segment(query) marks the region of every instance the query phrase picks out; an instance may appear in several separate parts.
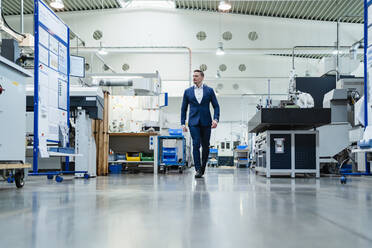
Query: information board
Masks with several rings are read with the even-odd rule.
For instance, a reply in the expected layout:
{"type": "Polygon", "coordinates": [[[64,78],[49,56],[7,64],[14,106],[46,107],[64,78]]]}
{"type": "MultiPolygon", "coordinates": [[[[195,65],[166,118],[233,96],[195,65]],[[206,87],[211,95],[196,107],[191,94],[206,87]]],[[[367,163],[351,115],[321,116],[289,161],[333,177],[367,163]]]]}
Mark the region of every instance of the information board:
{"type": "Polygon", "coordinates": [[[59,147],[66,147],[68,143],[69,111],[69,65],[70,61],[69,50],[69,29],[60,18],[58,18],[52,10],[41,0],[34,0],[35,34],[35,49],[34,94],[34,162],[39,150],[41,157],[48,157],[47,146],[47,142],[59,143],[59,147]]]}
{"type": "Polygon", "coordinates": [[[70,76],[84,78],[85,76],[85,58],[83,57],[70,55],[70,76]]]}

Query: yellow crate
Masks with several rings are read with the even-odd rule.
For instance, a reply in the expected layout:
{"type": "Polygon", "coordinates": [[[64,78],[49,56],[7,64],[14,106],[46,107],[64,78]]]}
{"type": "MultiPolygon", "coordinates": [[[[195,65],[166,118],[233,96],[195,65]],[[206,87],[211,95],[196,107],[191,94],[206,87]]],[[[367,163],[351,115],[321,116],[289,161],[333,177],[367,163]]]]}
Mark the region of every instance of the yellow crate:
{"type": "Polygon", "coordinates": [[[129,156],[132,154],[126,153],[126,157],[127,161],[141,161],[140,158],[140,156],[138,152],[138,156],[129,156]]]}

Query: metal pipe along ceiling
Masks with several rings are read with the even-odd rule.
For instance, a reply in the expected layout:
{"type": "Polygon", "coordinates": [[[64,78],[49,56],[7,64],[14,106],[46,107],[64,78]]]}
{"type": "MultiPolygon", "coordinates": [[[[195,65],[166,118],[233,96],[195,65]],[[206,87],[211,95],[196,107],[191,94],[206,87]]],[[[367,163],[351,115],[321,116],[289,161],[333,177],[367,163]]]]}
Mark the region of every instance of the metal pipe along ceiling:
{"type": "MultiPolygon", "coordinates": [[[[192,49],[186,46],[134,46],[132,47],[103,47],[101,48],[110,49],[179,49],[186,50],[189,55],[189,86],[193,85],[192,84],[192,49]]],[[[85,50],[94,49],[96,50],[100,48],[101,47],[71,47],[71,49],[80,49],[80,51],[85,50]]]]}

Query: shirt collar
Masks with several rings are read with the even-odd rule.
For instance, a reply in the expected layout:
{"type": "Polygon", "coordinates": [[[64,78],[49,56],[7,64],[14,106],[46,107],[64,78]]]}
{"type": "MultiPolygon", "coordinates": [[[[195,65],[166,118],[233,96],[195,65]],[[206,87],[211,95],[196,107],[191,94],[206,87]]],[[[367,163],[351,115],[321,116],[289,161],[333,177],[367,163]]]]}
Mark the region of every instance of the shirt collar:
{"type": "Polygon", "coordinates": [[[194,89],[199,89],[197,88],[202,89],[203,89],[204,85],[204,83],[202,83],[200,87],[197,87],[197,85],[194,85],[194,89]]]}

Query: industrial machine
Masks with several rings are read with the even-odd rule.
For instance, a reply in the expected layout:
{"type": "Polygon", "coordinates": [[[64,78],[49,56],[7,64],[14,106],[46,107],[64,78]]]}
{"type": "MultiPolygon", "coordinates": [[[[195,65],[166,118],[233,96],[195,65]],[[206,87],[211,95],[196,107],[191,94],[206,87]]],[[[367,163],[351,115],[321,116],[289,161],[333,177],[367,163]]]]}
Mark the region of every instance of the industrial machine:
{"type": "MultiPolygon", "coordinates": [[[[70,107],[75,110],[76,117],[75,128],[75,153],[83,155],[75,157],[75,171],[88,171],[88,174],[92,177],[96,177],[96,145],[92,130],[92,121],[95,119],[103,119],[104,97],[102,90],[97,87],[88,88],[84,87],[70,87],[70,107]]],[[[83,173],[78,173],[74,176],[80,177],[84,177],[83,173]]]]}
{"type": "Polygon", "coordinates": [[[217,146],[218,148],[218,166],[233,166],[234,164],[234,163],[233,142],[229,141],[222,141],[224,142],[219,142],[221,143],[217,146]]]}
{"type": "MultiPolygon", "coordinates": [[[[71,117],[70,119],[71,125],[75,131],[74,135],[75,139],[70,141],[71,144],[75,143],[75,153],[78,155],[70,162],[74,162],[76,171],[87,171],[86,175],[81,173],[76,173],[75,176],[80,177],[88,175],[92,177],[96,176],[96,145],[92,133],[92,121],[95,119],[103,119],[104,96],[102,90],[98,87],[70,87],[70,111],[71,117]]],[[[27,129],[28,139],[28,147],[30,147],[27,152],[27,160],[32,163],[32,152],[31,147],[33,134],[32,130],[33,116],[33,88],[27,88],[27,97],[28,125],[27,129]]],[[[39,158],[39,170],[60,170],[65,158],[53,157],[47,158],[39,158]]]]}
{"type": "MultiPolygon", "coordinates": [[[[314,107],[331,109],[331,123],[316,128],[319,132],[319,149],[320,167],[324,173],[338,173],[339,164],[343,161],[337,161],[346,157],[336,155],[340,153],[344,153],[346,148],[349,152],[353,147],[355,148],[358,141],[362,139],[363,129],[361,125],[364,121],[359,118],[363,118],[362,107],[362,98],[364,94],[364,79],[348,75],[344,75],[340,76],[340,80],[336,81],[336,77],[332,75],[327,75],[320,77],[295,77],[291,79],[290,88],[290,98],[295,99],[300,91],[309,94],[314,100],[314,107]]],[[[363,169],[365,164],[364,159],[366,157],[361,154],[352,154],[350,153],[354,171],[358,169],[357,164],[359,165],[359,169],[363,169]]],[[[299,116],[298,118],[304,118],[299,116]]]]}
{"type": "Polygon", "coordinates": [[[25,129],[26,122],[25,115],[26,111],[25,92],[25,86],[27,78],[32,76],[32,74],[4,57],[0,56],[0,121],[1,125],[0,132],[0,174],[9,182],[15,181],[17,188],[23,187],[24,181],[25,170],[31,167],[31,165],[25,163],[25,129]]]}
{"type": "MultiPolygon", "coordinates": [[[[344,156],[336,156],[340,153],[344,153],[345,149],[349,151],[357,146],[357,142],[362,139],[363,130],[362,123],[363,121],[362,106],[364,91],[364,83],[363,78],[345,78],[338,81],[335,88],[324,95],[323,103],[323,107],[327,108],[331,108],[332,112],[330,124],[319,128],[320,136],[320,153],[321,163],[324,164],[325,170],[329,172],[337,172],[338,170],[337,165],[341,163],[340,158],[346,159],[344,156]]],[[[353,154],[349,153],[353,171],[363,170],[365,163],[365,156],[361,153],[357,153],[353,154]]]]}
{"type": "Polygon", "coordinates": [[[256,113],[248,123],[248,132],[257,134],[255,141],[255,166],[256,172],[264,173],[268,178],[276,174],[281,175],[285,174],[294,177],[298,174],[305,174],[309,173],[314,174],[318,178],[320,174],[319,167],[319,144],[318,131],[308,130],[331,123],[331,109],[303,108],[271,108],[269,109],[263,108],[256,113]]]}

